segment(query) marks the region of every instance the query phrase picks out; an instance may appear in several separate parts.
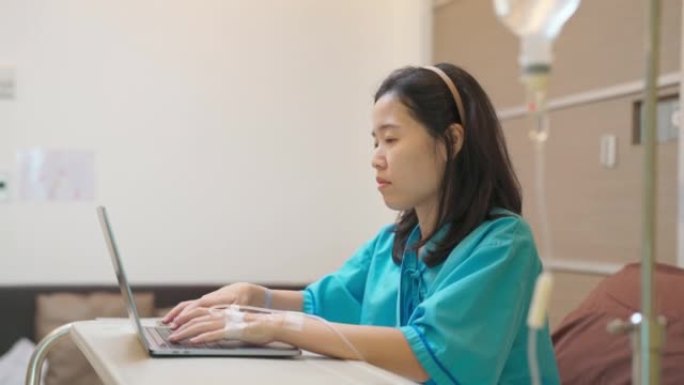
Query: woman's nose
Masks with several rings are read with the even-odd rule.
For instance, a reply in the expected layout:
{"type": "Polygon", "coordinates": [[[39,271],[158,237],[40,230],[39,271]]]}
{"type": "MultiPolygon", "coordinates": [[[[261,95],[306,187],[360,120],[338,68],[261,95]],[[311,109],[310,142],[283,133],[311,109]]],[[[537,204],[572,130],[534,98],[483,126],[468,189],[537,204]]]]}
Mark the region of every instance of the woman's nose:
{"type": "Polygon", "coordinates": [[[371,162],[371,166],[375,169],[382,169],[386,168],[387,163],[384,155],[380,149],[379,147],[374,150],[371,162]]]}

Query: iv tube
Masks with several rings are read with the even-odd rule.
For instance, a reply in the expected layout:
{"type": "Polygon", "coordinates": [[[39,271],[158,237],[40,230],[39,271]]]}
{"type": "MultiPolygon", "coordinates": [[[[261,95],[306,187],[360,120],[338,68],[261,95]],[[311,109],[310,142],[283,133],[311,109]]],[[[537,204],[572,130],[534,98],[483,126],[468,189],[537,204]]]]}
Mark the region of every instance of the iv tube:
{"type": "MultiPolygon", "coordinates": [[[[547,260],[553,258],[552,240],[548,218],[545,184],[545,144],[549,134],[549,123],[546,99],[552,59],[551,50],[552,42],[560,32],[564,23],[574,14],[581,0],[493,0],[495,11],[501,22],[520,38],[520,51],[519,62],[521,69],[521,80],[526,90],[526,105],[529,115],[534,122],[529,133],[535,148],[535,187],[538,215],[540,221],[542,252],[547,260]]],[[[536,349],[537,345],[537,333],[546,323],[546,311],[551,293],[553,281],[552,275],[545,265],[543,273],[537,278],[527,320],[528,329],[528,361],[531,385],[541,385],[539,365],[536,349]]]]}
{"type": "MultiPolygon", "coordinates": [[[[541,236],[542,249],[546,259],[552,258],[553,253],[551,233],[548,218],[545,183],[545,143],[548,136],[548,111],[544,110],[532,112],[536,122],[536,127],[529,132],[535,148],[535,189],[541,236]]],[[[528,330],[528,364],[530,369],[531,385],[540,385],[541,381],[537,353],[537,332],[546,325],[546,313],[553,285],[553,276],[545,265],[544,270],[537,279],[535,286],[527,320],[528,330]]]]}

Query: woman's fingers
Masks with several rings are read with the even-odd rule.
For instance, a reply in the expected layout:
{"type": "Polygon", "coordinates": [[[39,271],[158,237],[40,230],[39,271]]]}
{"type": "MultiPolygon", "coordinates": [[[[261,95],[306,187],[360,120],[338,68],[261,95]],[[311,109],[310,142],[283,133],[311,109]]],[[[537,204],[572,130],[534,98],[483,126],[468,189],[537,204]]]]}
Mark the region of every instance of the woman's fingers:
{"type": "Polygon", "coordinates": [[[187,321],[189,312],[198,307],[208,307],[216,305],[223,305],[236,304],[247,305],[249,302],[249,294],[251,285],[243,283],[239,283],[226,286],[206,294],[199,298],[194,300],[185,301],[181,302],[177,305],[163,317],[162,322],[168,325],[174,330],[187,321]]]}
{"type": "Polygon", "coordinates": [[[196,302],[196,303],[188,305],[175,319],[172,324],[169,325],[173,330],[181,328],[186,324],[191,321],[199,317],[209,314],[209,309],[200,306],[200,304],[196,302]]]}
{"type": "Polygon", "coordinates": [[[192,338],[208,332],[221,332],[221,339],[223,334],[224,323],[222,319],[218,319],[208,316],[207,318],[201,321],[192,322],[185,325],[174,332],[168,337],[172,341],[179,341],[192,338]]]}
{"type": "Polygon", "coordinates": [[[169,325],[171,329],[175,329],[181,326],[191,319],[195,317],[197,313],[197,309],[201,309],[202,307],[201,299],[192,301],[185,306],[182,310],[169,325]]]}
{"type": "Polygon", "coordinates": [[[194,325],[199,323],[206,322],[218,319],[217,317],[210,314],[206,314],[206,315],[199,316],[190,320],[176,330],[183,330],[194,325]]]}
{"type": "Polygon", "coordinates": [[[202,343],[218,341],[224,339],[224,331],[222,328],[217,330],[213,330],[203,333],[191,338],[190,341],[192,343],[202,343]]]}
{"type": "Polygon", "coordinates": [[[163,323],[167,324],[173,321],[192,301],[183,301],[178,304],[170,311],[166,314],[162,320],[163,323]]]}

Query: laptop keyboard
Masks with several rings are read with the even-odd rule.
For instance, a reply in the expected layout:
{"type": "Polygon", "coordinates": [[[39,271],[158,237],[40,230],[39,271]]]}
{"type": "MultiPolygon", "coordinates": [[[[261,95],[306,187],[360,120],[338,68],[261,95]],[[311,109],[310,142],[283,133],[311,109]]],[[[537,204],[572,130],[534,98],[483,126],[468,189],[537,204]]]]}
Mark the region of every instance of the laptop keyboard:
{"type": "Polygon", "coordinates": [[[171,333],[170,328],[164,328],[144,327],[145,331],[148,337],[156,346],[168,348],[182,346],[182,345],[174,343],[168,341],[168,337],[171,333]]]}
{"type": "Polygon", "coordinates": [[[169,341],[168,337],[172,333],[170,328],[164,327],[157,327],[155,328],[150,328],[150,332],[155,340],[159,345],[159,346],[170,347],[182,346],[183,344],[174,343],[169,341]]]}

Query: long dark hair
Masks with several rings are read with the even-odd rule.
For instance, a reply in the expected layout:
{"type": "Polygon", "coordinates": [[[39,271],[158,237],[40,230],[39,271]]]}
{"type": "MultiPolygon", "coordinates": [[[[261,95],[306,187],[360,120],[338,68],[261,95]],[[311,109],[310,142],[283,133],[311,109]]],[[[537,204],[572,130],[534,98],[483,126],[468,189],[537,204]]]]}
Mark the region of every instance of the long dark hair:
{"type": "MultiPolygon", "coordinates": [[[[425,234],[415,248],[419,248],[428,242],[438,230],[449,224],[448,232],[425,257],[424,262],[431,267],[442,263],[450,253],[467,235],[484,221],[493,217],[492,208],[501,208],[521,215],[522,200],[519,183],[511,164],[502,131],[495,111],[487,95],[477,81],[463,69],[448,63],[442,63],[437,65],[451,79],[461,95],[465,117],[460,116],[453,97],[444,81],[435,72],[419,67],[405,67],[395,71],[382,83],[375,95],[375,102],[385,94],[392,93],[408,108],[413,118],[424,125],[432,137],[446,144],[447,161],[439,192],[439,212],[435,229],[432,234],[425,234]],[[459,153],[454,157],[454,139],[448,127],[459,122],[464,128],[464,141],[459,153]]],[[[400,213],[397,222],[393,247],[393,260],[400,264],[409,234],[419,222],[414,208],[400,213]]]]}

